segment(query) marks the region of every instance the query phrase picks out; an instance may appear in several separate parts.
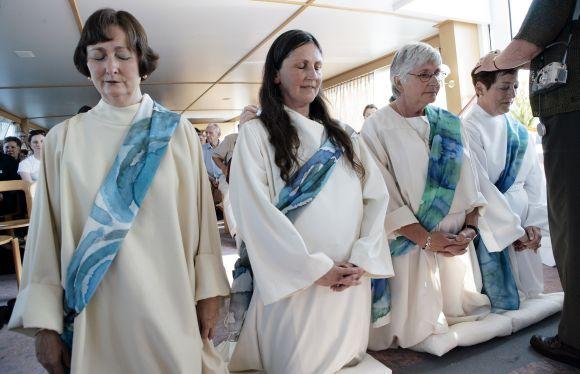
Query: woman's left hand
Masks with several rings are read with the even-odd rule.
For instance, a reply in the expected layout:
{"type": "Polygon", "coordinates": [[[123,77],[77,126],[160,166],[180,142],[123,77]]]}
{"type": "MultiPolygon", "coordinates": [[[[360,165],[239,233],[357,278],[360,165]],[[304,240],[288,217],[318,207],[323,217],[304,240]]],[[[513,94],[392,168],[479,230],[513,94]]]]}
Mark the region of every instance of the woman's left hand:
{"type": "Polygon", "coordinates": [[[215,331],[215,325],[216,325],[219,313],[220,296],[211,298],[199,300],[196,307],[198,322],[202,340],[203,339],[212,339],[214,335],[215,331]]]}

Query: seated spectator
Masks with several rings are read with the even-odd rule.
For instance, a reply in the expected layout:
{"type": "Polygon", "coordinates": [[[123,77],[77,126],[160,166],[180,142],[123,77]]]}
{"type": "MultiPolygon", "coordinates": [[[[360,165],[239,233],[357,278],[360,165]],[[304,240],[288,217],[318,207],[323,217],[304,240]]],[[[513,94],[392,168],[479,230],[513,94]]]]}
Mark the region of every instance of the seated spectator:
{"type": "Polygon", "coordinates": [[[19,129],[15,136],[16,137],[20,139],[22,145],[21,148],[21,154],[23,154],[27,156],[32,153],[31,152],[30,149],[29,144],[27,144],[27,137],[25,133],[20,130],[19,129]]]}
{"type": "Polygon", "coordinates": [[[16,180],[20,179],[18,172],[18,163],[15,158],[7,154],[0,153],[0,181],[16,180]]]}
{"type": "Polygon", "coordinates": [[[212,184],[213,184],[215,180],[215,185],[217,188],[217,181],[222,173],[219,167],[215,163],[212,159],[213,151],[220,143],[221,130],[218,124],[213,123],[208,125],[205,131],[207,140],[205,144],[202,146],[205,165],[212,184]]]}
{"type": "Polygon", "coordinates": [[[200,130],[197,128],[195,128],[197,134],[199,138],[200,142],[202,145],[207,143],[207,138],[205,132],[205,131],[200,130]]]}
{"type": "Polygon", "coordinates": [[[29,156],[21,162],[18,168],[18,173],[22,179],[31,183],[38,181],[40,166],[40,162],[42,155],[43,144],[46,133],[44,130],[32,130],[29,134],[28,138],[33,154],[29,156]]]}
{"type": "Polygon", "coordinates": [[[25,158],[21,156],[21,152],[22,142],[19,138],[12,136],[5,138],[3,144],[3,149],[5,154],[14,158],[18,162],[25,158]]]}
{"type": "MultiPolygon", "coordinates": [[[[234,238],[236,238],[237,232],[237,226],[229,198],[229,173],[235,145],[238,137],[238,133],[233,133],[226,136],[219,146],[215,149],[212,156],[213,160],[220,169],[223,172],[218,181],[218,188],[222,196],[223,207],[224,215],[228,225],[230,234],[234,238]]],[[[246,122],[255,118],[259,108],[255,105],[249,105],[244,108],[240,118],[238,129],[246,122]]]]}
{"type": "MultiPolygon", "coordinates": [[[[212,192],[215,204],[219,204],[222,200],[221,192],[218,189],[219,179],[222,174],[222,172],[212,159],[214,149],[218,146],[220,142],[219,138],[221,134],[221,130],[217,124],[213,123],[207,126],[205,131],[207,138],[207,142],[202,145],[203,157],[205,165],[212,187],[212,192]]],[[[221,213],[220,211],[215,211],[218,215],[218,219],[220,219],[221,213]]]]}
{"type": "Polygon", "coordinates": [[[364,108],[363,113],[363,117],[365,120],[378,110],[377,106],[376,106],[373,104],[369,104],[364,108]]]}
{"type": "MultiPolygon", "coordinates": [[[[20,180],[20,178],[17,172],[18,170],[18,162],[11,156],[7,154],[0,153],[0,181],[20,180]]],[[[8,192],[4,193],[0,193],[0,217],[14,212],[17,210],[16,205],[16,201],[13,197],[17,196],[12,192],[8,192]]],[[[5,143],[6,146],[6,140],[5,143]]]]}

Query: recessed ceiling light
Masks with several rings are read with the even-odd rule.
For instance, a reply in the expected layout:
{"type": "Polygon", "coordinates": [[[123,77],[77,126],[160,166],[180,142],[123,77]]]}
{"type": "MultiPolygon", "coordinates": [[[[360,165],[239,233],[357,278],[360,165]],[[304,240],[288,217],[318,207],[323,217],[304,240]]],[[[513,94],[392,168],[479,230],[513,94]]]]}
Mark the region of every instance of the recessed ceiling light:
{"type": "Polygon", "coordinates": [[[32,58],[36,57],[32,51],[14,51],[14,52],[18,57],[23,58],[32,58]]]}

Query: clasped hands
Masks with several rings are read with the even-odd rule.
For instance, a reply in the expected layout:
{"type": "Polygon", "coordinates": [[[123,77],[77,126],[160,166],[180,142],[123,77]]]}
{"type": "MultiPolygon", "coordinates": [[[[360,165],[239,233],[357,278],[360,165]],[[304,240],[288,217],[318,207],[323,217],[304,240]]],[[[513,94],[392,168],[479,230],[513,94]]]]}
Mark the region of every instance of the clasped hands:
{"type": "Polygon", "coordinates": [[[513,243],[514,250],[519,252],[527,249],[532,250],[535,252],[539,249],[541,245],[541,241],[542,237],[540,228],[535,226],[529,226],[524,228],[526,233],[521,237],[513,243]]]}
{"type": "MultiPolygon", "coordinates": [[[[437,231],[430,233],[431,238],[429,250],[447,257],[451,257],[464,254],[467,250],[467,248],[471,241],[474,240],[477,234],[473,228],[465,228],[457,234],[454,234],[437,231]]],[[[426,241],[425,237],[425,241],[421,243],[421,247],[425,247],[426,241]]]]}
{"type": "Polygon", "coordinates": [[[338,292],[343,291],[349,287],[361,284],[360,278],[365,274],[365,271],[361,268],[349,262],[337,262],[329,271],[315,282],[316,285],[326,287],[330,287],[331,290],[338,292]]]}

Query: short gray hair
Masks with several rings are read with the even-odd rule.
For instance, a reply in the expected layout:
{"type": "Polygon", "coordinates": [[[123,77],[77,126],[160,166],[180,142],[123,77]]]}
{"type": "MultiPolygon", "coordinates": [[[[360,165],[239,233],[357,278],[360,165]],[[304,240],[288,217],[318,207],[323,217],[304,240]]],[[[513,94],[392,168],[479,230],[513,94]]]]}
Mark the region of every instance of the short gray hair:
{"type": "Polygon", "coordinates": [[[218,124],[214,123],[210,123],[212,124],[208,124],[205,130],[217,129],[218,136],[221,136],[221,129],[218,124]]]}
{"type": "Polygon", "coordinates": [[[399,77],[400,81],[405,81],[409,72],[416,68],[429,63],[432,63],[438,66],[442,64],[441,56],[438,50],[428,44],[420,42],[414,42],[401,47],[396,53],[390,67],[390,77],[393,95],[396,99],[400,94],[399,90],[396,88],[395,77],[399,77]]]}

